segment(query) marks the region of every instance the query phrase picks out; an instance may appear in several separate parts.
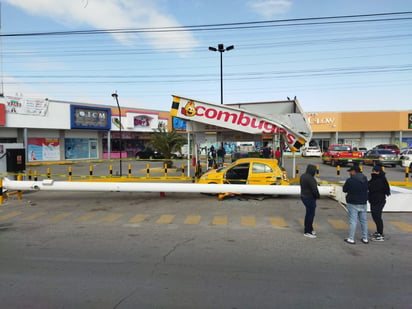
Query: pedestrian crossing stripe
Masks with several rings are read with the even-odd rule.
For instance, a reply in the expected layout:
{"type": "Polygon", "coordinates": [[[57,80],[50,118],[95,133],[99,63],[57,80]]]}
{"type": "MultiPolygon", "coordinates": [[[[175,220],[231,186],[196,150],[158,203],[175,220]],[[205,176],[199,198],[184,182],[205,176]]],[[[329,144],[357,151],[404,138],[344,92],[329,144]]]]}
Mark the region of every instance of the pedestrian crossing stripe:
{"type": "Polygon", "coordinates": [[[0,216],[0,220],[5,220],[10,219],[17,216],[21,215],[24,212],[16,211],[14,212],[12,212],[5,215],[0,216]]]}
{"type": "Polygon", "coordinates": [[[228,220],[227,216],[215,216],[212,221],[212,225],[226,225],[228,224],[228,220]]]}
{"type": "Polygon", "coordinates": [[[241,217],[241,225],[244,226],[256,226],[256,218],[254,217],[241,217]]]}
{"type": "Polygon", "coordinates": [[[412,225],[410,225],[406,223],[398,221],[389,221],[389,223],[397,227],[403,231],[408,232],[412,232],[412,225]]]}
{"type": "Polygon", "coordinates": [[[62,213],[53,217],[48,220],[50,222],[57,222],[61,221],[66,218],[72,215],[72,213],[62,213]]]}
{"type": "Polygon", "coordinates": [[[156,223],[161,224],[168,224],[172,223],[173,219],[174,221],[175,216],[173,215],[162,215],[156,222],[156,223]]]}
{"type": "Polygon", "coordinates": [[[348,230],[349,228],[348,224],[343,220],[331,219],[329,219],[327,220],[332,227],[338,230],[348,230]]]}
{"type": "Polygon", "coordinates": [[[122,217],[124,215],[122,214],[112,214],[108,215],[104,217],[100,220],[99,221],[99,222],[106,223],[111,223],[116,221],[122,217]]]}
{"type": "Polygon", "coordinates": [[[150,216],[143,214],[139,214],[137,215],[136,215],[131,219],[127,222],[132,223],[139,223],[144,221],[150,216]]]}
{"type": "Polygon", "coordinates": [[[99,215],[97,214],[99,213],[93,212],[95,213],[87,213],[82,216],[75,219],[74,221],[77,222],[85,222],[99,215]]]}
{"type": "Polygon", "coordinates": [[[195,225],[200,223],[201,217],[202,216],[196,215],[189,215],[191,216],[187,216],[184,222],[184,224],[191,225],[195,225]]]}
{"type": "Polygon", "coordinates": [[[270,217],[269,220],[272,226],[277,227],[288,227],[288,225],[284,219],[280,217],[270,217]]]}
{"type": "Polygon", "coordinates": [[[29,221],[34,220],[46,215],[48,213],[42,212],[38,213],[36,213],[27,217],[22,218],[23,221],[29,221]]]}

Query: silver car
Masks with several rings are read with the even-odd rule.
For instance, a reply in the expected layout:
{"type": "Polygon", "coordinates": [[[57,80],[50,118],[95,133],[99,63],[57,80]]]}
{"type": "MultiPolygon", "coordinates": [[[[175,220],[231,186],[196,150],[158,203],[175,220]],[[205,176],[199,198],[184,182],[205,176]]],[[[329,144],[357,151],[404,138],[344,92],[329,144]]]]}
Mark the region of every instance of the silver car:
{"type": "Polygon", "coordinates": [[[400,163],[399,159],[395,153],[390,150],[386,149],[373,149],[366,152],[363,159],[363,163],[365,164],[378,165],[378,164],[383,165],[390,165],[394,167],[400,163]]]}

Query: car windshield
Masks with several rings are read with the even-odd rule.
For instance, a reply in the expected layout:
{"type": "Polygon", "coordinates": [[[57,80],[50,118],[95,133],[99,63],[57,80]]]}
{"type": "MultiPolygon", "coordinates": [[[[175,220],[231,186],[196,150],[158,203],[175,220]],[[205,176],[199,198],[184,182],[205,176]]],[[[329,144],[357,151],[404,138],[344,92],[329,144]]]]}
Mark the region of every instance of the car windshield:
{"type": "Polygon", "coordinates": [[[394,153],[390,150],[382,149],[381,150],[377,150],[378,153],[381,154],[392,154],[394,153]]]}
{"type": "Polygon", "coordinates": [[[350,147],[348,146],[336,146],[332,149],[335,151],[350,151],[350,147]]]}

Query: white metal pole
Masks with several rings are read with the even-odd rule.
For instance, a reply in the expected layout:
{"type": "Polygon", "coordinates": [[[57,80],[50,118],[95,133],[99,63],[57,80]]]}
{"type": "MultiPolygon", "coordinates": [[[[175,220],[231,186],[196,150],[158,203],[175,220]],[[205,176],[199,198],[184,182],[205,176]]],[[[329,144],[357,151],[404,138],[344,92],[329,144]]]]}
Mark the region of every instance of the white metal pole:
{"type": "MultiPolygon", "coordinates": [[[[125,182],[78,182],[56,181],[49,179],[41,181],[14,181],[4,177],[3,184],[3,188],[10,190],[37,191],[65,191],[118,192],[169,192],[180,193],[184,192],[191,193],[224,193],[229,192],[243,194],[257,194],[280,195],[300,195],[300,186],[294,185],[250,185],[228,184],[207,184],[185,183],[147,183],[125,182]]],[[[335,196],[335,186],[318,186],[320,194],[324,196],[335,196]]]]}

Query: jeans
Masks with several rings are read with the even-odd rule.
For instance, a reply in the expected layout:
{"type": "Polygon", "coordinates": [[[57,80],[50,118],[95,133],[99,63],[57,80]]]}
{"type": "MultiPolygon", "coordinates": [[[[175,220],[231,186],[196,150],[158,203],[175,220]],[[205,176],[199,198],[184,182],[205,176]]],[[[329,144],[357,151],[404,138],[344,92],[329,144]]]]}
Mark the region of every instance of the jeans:
{"type": "Polygon", "coordinates": [[[306,209],[306,212],[304,222],[304,233],[312,233],[313,229],[313,223],[315,215],[316,203],[316,199],[301,198],[302,201],[306,209]]]}
{"type": "Polygon", "coordinates": [[[367,239],[368,237],[367,214],[367,204],[353,204],[347,203],[348,210],[349,224],[349,233],[348,238],[352,240],[355,240],[355,235],[357,224],[358,218],[361,224],[362,238],[367,239]]]}
{"type": "Polygon", "coordinates": [[[383,229],[384,227],[382,217],[382,211],[386,203],[386,200],[381,201],[372,203],[371,204],[371,214],[374,222],[375,222],[377,230],[376,230],[379,234],[383,235],[383,229]]]}

